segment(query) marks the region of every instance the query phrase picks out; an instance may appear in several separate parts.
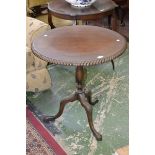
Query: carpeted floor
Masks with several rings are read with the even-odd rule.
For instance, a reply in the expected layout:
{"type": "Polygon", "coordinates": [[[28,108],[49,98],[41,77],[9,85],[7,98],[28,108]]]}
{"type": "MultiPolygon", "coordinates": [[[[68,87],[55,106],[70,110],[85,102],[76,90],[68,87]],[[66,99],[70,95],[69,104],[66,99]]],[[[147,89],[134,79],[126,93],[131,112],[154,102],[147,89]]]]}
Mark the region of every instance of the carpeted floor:
{"type": "Polygon", "coordinates": [[[26,110],[27,126],[27,154],[30,155],[67,155],[67,154],[63,149],[57,142],[54,137],[52,133],[49,132],[47,128],[44,127],[44,126],[38,118],[34,114],[30,109],[31,108],[27,106],[26,110]]]}
{"type": "MultiPolygon", "coordinates": [[[[128,86],[129,88],[128,79],[128,58],[129,54],[127,49],[124,54],[118,58],[114,60],[116,66],[115,71],[112,70],[112,66],[110,62],[105,64],[87,67],[88,74],[87,78],[86,83],[87,88],[91,89],[93,94],[93,99],[98,98],[100,102],[93,107],[93,116],[94,124],[97,130],[102,134],[103,138],[102,142],[97,142],[91,132],[88,123],[84,109],[81,106],[79,102],[74,102],[66,106],[63,115],[54,122],[50,122],[49,124],[44,123],[47,129],[55,135],[55,137],[59,144],[61,144],[68,155],[72,155],[76,154],[81,155],[112,155],[115,151],[118,148],[129,144],[128,139],[128,86]]],[[[44,115],[53,115],[57,113],[59,106],[60,100],[74,92],[76,87],[74,77],[75,67],[58,65],[50,65],[48,67],[53,83],[52,89],[43,92],[35,95],[29,94],[28,97],[31,102],[31,105],[35,107],[33,110],[41,121],[44,115]]]]}
{"type": "Polygon", "coordinates": [[[55,155],[53,151],[42,137],[37,131],[34,127],[27,118],[26,123],[26,155],[55,155]]]}

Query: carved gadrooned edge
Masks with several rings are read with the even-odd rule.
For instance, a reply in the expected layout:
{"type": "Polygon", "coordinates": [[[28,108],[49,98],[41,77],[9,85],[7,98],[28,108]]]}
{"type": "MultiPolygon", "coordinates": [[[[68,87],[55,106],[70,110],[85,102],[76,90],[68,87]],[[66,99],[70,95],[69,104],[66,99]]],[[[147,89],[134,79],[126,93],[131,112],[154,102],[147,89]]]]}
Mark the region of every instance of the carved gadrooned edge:
{"type": "Polygon", "coordinates": [[[32,48],[32,50],[34,54],[35,55],[45,61],[48,62],[55,64],[69,66],[90,66],[104,63],[112,60],[119,56],[124,52],[127,47],[127,45],[125,45],[123,49],[115,54],[109,57],[105,58],[97,59],[88,61],[84,61],[82,62],[76,63],[72,61],[69,62],[69,61],[58,60],[50,58],[47,57],[42,55],[43,54],[38,53],[37,51],[32,48]]]}

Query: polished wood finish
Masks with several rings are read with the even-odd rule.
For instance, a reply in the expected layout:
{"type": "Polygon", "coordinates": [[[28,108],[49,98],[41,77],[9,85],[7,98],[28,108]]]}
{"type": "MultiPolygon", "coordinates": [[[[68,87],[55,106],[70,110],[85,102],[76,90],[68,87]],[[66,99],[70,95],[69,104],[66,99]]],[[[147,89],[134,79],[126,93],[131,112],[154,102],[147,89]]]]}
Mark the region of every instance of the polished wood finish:
{"type": "MultiPolygon", "coordinates": [[[[115,8],[118,6],[111,0],[96,0],[91,6],[87,8],[83,8],[81,9],[72,7],[69,3],[64,0],[52,0],[52,1],[48,3],[49,16],[50,18],[50,14],[52,19],[52,15],[57,17],[60,18],[70,20],[75,20],[75,21],[79,20],[86,21],[91,20],[95,20],[103,18],[105,16],[112,16],[112,29],[115,30],[117,29],[117,20],[115,14],[115,8]]],[[[52,29],[53,27],[53,23],[51,23],[51,19],[49,19],[49,23],[51,26],[52,29]]]]}
{"type": "Polygon", "coordinates": [[[65,99],[60,102],[60,107],[58,113],[54,116],[46,116],[44,119],[45,122],[52,121],[61,116],[63,112],[65,105],[76,100],[79,101],[86,112],[90,128],[93,134],[98,141],[102,140],[102,135],[98,133],[94,127],[93,123],[92,112],[92,105],[96,104],[99,101],[92,102],[91,95],[91,90],[86,90],[84,81],[87,75],[84,66],[100,64],[105,62],[110,61],[122,54],[126,48],[126,41],[124,37],[117,33],[111,30],[95,26],[65,26],[67,27],[57,28],[49,31],[43,34],[39,37],[34,40],[32,45],[33,53],[37,56],[46,61],[56,64],[71,65],[76,65],[75,78],[77,85],[77,89],[73,95],[65,99]]]}
{"type": "Polygon", "coordinates": [[[100,27],[96,26],[92,26],[86,25],[88,26],[81,25],[83,26],[67,26],[59,28],[58,28],[48,31],[41,36],[35,39],[32,46],[34,53],[44,60],[55,64],[71,65],[80,66],[86,66],[100,64],[112,60],[118,56],[123,52],[126,47],[126,42],[125,38],[118,33],[114,31],[100,27]]]}

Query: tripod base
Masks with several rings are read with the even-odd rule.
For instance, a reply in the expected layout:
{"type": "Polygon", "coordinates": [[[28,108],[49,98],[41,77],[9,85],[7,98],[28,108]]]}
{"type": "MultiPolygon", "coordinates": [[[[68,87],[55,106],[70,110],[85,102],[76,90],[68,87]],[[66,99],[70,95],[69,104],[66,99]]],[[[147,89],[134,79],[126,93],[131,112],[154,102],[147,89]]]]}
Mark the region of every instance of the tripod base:
{"type": "Polygon", "coordinates": [[[96,129],[94,127],[92,115],[92,105],[94,105],[99,101],[97,100],[94,102],[92,102],[91,95],[91,91],[86,91],[83,87],[83,82],[82,84],[84,77],[84,70],[82,66],[78,66],[76,70],[76,81],[78,85],[77,86],[77,91],[71,96],[62,100],[60,103],[60,107],[58,113],[54,116],[48,116],[44,117],[43,121],[46,122],[53,121],[62,115],[65,105],[69,103],[69,102],[73,102],[77,100],[81,103],[82,107],[85,109],[87,116],[89,125],[92,132],[96,139],[96,140],[101,141],[102,139],[102,135],[96,131],[96,129]]]}

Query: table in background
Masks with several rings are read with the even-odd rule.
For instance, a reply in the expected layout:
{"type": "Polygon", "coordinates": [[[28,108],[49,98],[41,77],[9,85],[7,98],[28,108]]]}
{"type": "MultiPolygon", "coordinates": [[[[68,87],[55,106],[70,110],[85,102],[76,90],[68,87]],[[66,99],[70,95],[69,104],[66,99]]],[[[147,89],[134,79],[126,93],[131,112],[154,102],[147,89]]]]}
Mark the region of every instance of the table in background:
{"type": "Polygon", "coordinates": [[[75,20],[76,22],[76,26],[78,20],[86,21],[86,22],[90,20],[97,20],[102,18],[106,16],[110,17],[111,15],[112,19],[111,17],[112,30],[117,30],[117,17],[115,12],[115,8],[117,7],[116,3],[115,3],[111,0],[96,0],[90,7],[86,8],[76,8],[72,7],[69,3],[64,0],[52,0],[52,1],[48,3],[48,21],[51,28],[55,28],[52,21],[52,16],[54,16],[62,19],[71,20],[75,20]]]}

